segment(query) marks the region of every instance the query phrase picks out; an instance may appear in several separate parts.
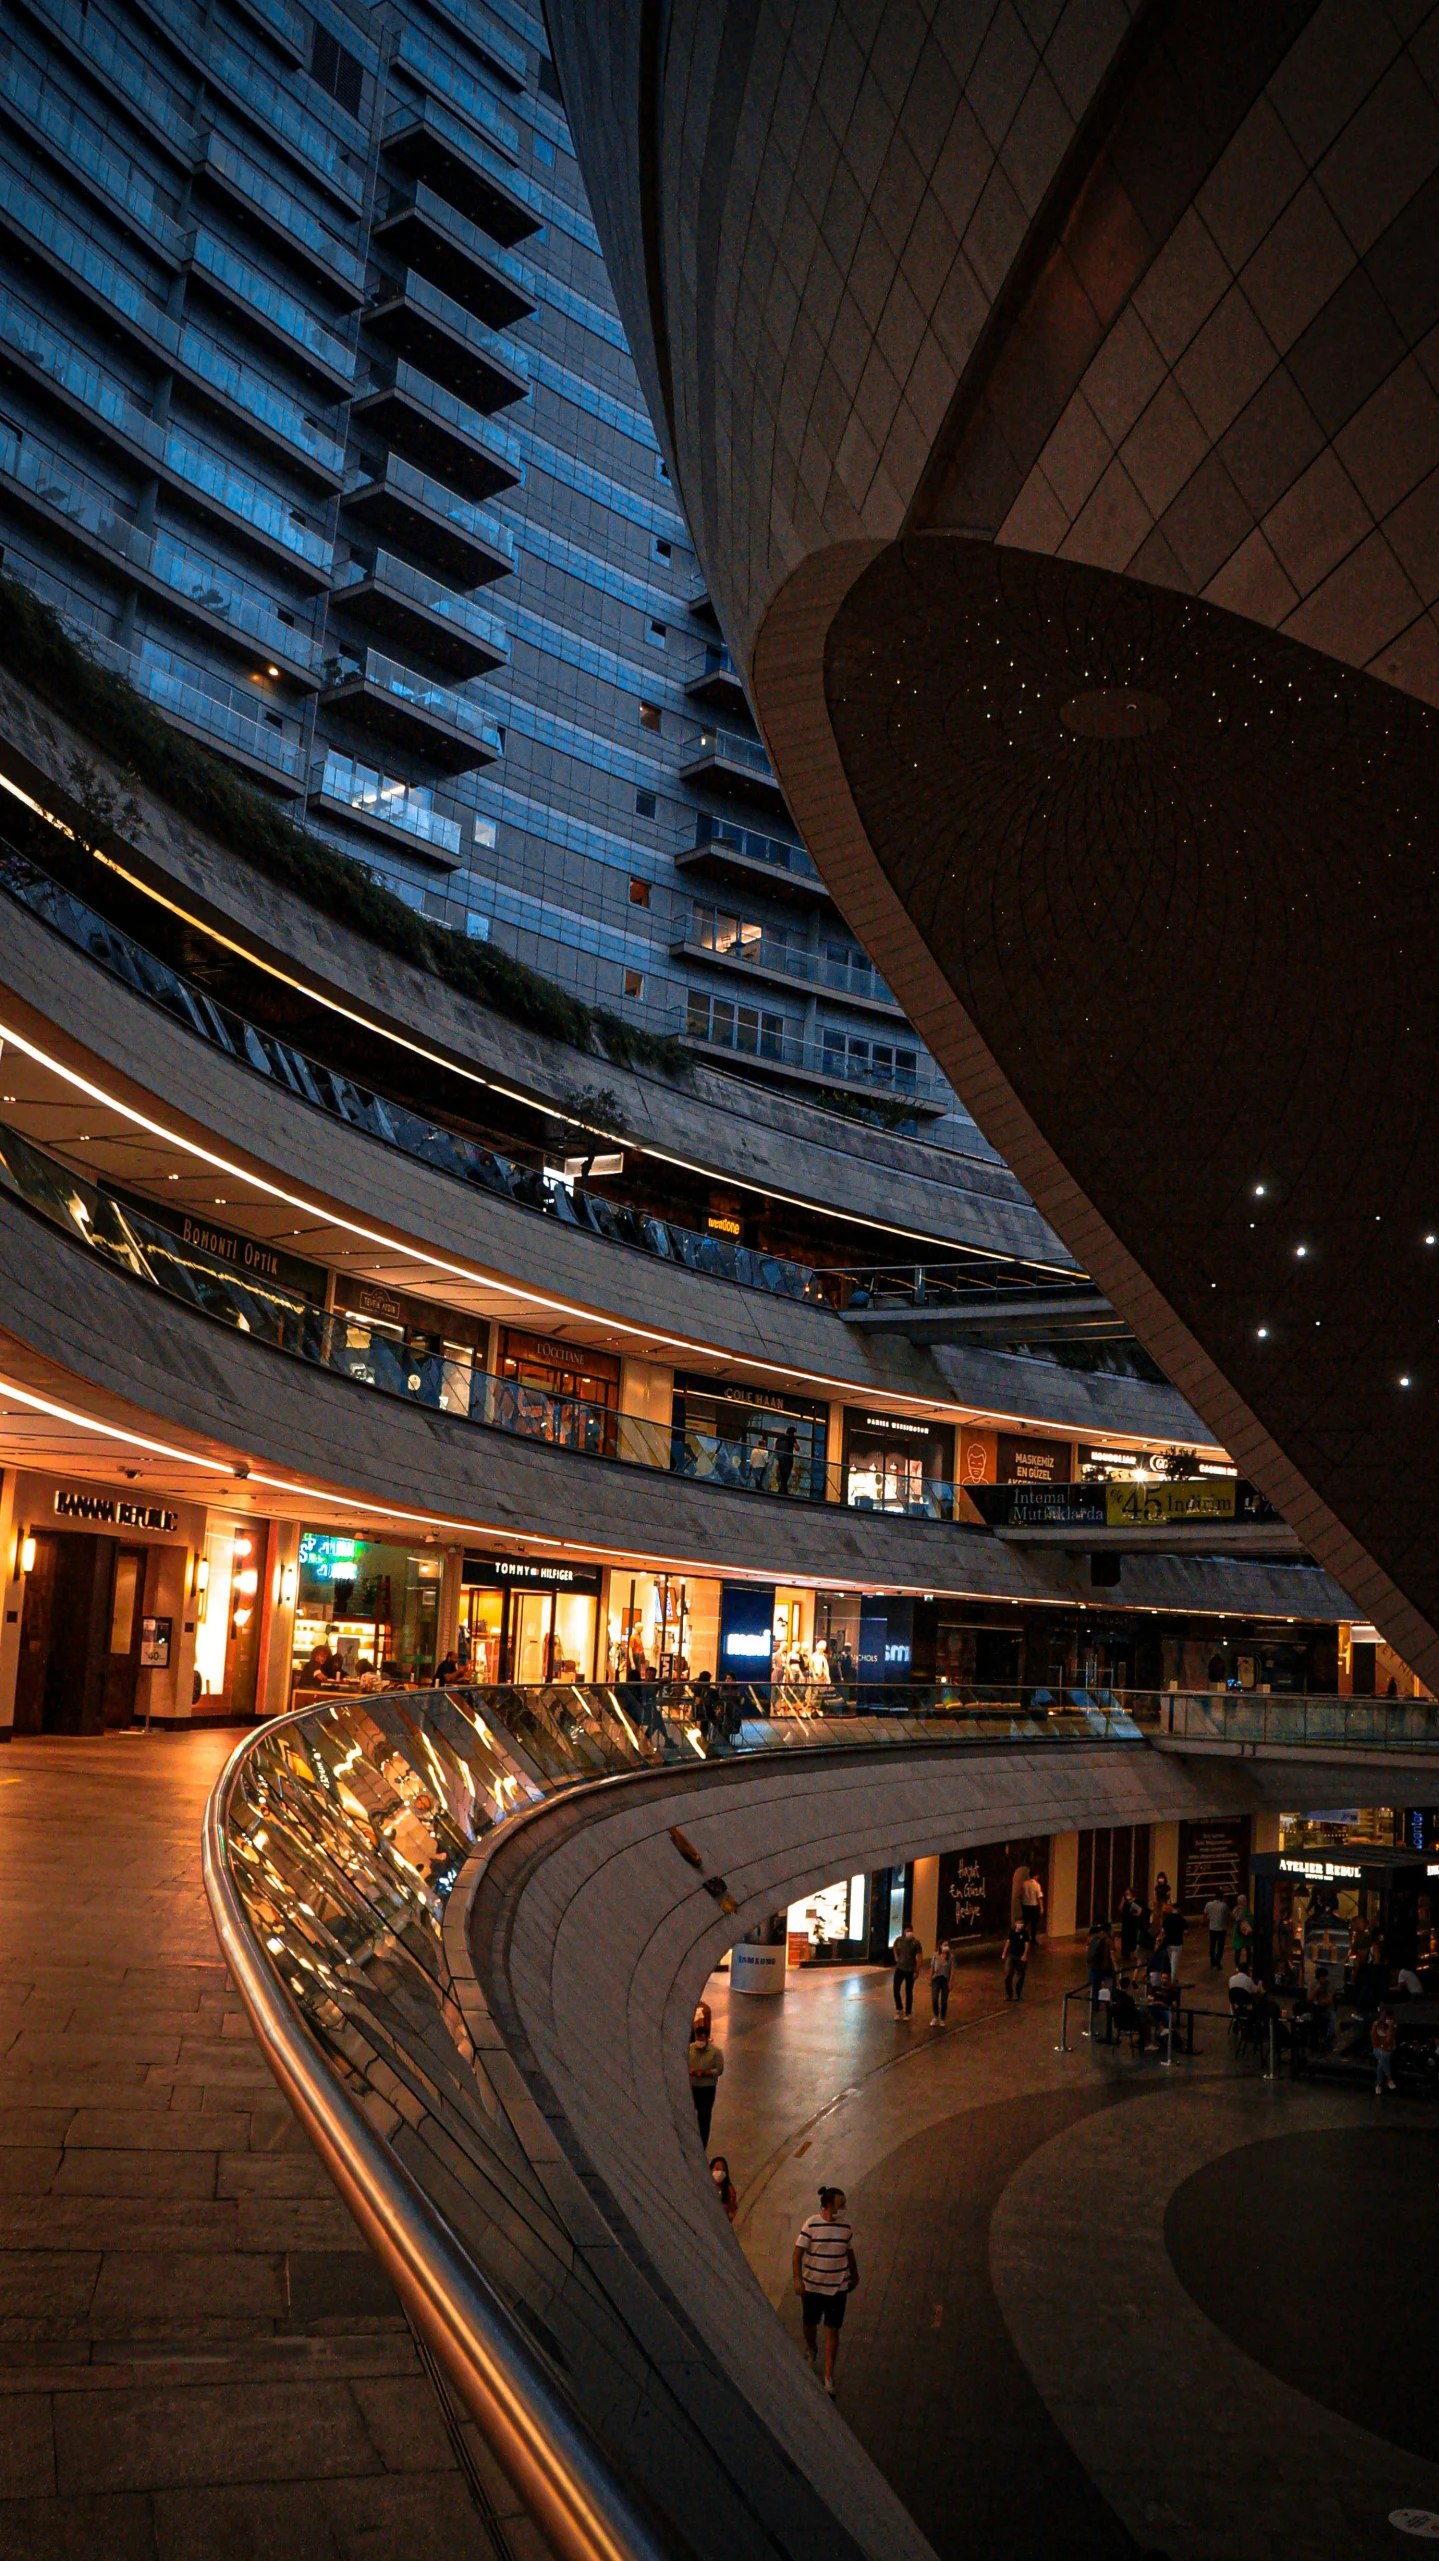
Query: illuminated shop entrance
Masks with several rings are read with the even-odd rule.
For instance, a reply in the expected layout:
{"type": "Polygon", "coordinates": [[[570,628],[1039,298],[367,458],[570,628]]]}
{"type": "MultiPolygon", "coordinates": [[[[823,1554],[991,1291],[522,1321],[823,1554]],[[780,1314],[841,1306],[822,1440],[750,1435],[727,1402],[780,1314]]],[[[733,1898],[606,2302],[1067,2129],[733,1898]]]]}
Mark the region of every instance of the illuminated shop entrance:
{"type": "Polygon", "coordinates": [[[352,1681],[372,1673],[382,1679],[424,1682],[432,1678],[437,1663],[442,1561],[437,1549],[408,1550],[361,1535],[303,1529],[300,1536],[293,1662],[295,1682],[301,1686],[338,1678],[352,1681]]]}
{"type": "Polygon", "coordinates": [[[597,1651],[601,1569],[572,1564],[563,1559],[517,1559],[467,1554],[463,1563],[458,1650],[462,1677],[481,1682],[543,1683],[594,1680],[598,1675],[597,1651]]]}

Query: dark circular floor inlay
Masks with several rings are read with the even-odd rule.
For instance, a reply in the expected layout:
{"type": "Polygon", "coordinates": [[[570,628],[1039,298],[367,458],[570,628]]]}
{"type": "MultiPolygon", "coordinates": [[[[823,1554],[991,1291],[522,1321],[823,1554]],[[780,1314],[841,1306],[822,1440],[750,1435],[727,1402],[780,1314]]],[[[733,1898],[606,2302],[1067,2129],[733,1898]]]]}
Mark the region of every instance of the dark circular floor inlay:
{"type": "Polygon", "coordinates": [[[1252,2359],[1310,2398],[1389,2443],[1439,2462],[1439,2398],[1434,2391],[1432,2353],[1433,2258],[1439,2174],[1439,2139],[1425,2128],[1358,2126],[1282,2136],[1242,2147],[1207,2165],[1175,2191],[1166,2213],[1166,2243],[1175,2270],[1200,2309],[1252,2359]]]}
{"type": "Polygon", "coordinates": [[[1155,733],[1170,724],[1169,706],[1157,695],[1131,688],[1108,687],[1076,694],[1061,706],[1059,717],[1064,727],[1074,735],[1097,740],[1131,739],[1155,733]]]}

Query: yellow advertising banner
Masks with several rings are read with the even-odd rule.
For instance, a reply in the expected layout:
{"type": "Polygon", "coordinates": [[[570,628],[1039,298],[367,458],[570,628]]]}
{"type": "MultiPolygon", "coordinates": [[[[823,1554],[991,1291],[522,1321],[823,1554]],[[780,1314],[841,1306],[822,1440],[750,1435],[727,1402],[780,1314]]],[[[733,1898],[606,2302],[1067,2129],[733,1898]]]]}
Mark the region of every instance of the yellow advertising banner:
{"type": "Polygon", "coordinates": [[[1126,1528],[1196,1521],[1233,1521],[1236,1516],[1236,1485],[1234,1479],[1163,1481],[1144,1484],[1112,1481],[1106,1485],[1106,1525],[1126,1528]]]}

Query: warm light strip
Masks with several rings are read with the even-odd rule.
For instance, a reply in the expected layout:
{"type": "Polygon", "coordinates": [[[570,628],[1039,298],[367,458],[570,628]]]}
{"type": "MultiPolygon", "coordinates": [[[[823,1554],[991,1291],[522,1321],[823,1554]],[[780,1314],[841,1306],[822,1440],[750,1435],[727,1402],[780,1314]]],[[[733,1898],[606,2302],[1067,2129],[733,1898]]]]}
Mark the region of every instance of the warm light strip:
{"type": "MultiPolygon", "coordinates": [[[[126,884],[189,927],[308,1000],[426,1062],[529,1109],[546,1109],[543,1103],[449,1057],[351,1007],[286,971],[189,911],[109,855],[94,849],[94,858],[117,874],[126,884]]],[[[715,1169],[589,1121],[576,1120],[575,1125],[616,1144],[711,1181],[734,1183],[758,1198],[771,1198],[823,1217],[848,1220],[851,1214],[801,1196],[773,1189],[763,1193],[732,1174],[716,1174],[715,1169]]],[[[0,786],[74,842],[74,831],[0,770],[0,786]]],[[[862,1223],[911,1243],[944,1248],[944,1241],[868,1216],[862,1223]]],[[[1019,1263],[1041,1274],[1063,1268],[970,1245],[962,1250],[984,1260],[1019,1263]]]]}
{"type": "MultiPolygon", "coordinates": [[[[711,1344],[630,1323],[604,1312],[529,1289],[508,1278],[486,1273],[408,1244],[261,1177],[250,1168],[199,1145],[105,1091],[43,1049],[0,1016],[0,1036],[76,1092],[208,1168],[243,1183],[311,1219],[317,1219],[386,1252],[400,1254],[423,1271],[442,1273],[478,1288],[503,1291],[528,1306],[696,1358],[727,1361],[766,1377],[780,1377],[805,1386],[832,1390],[850,1400],[866,1395],[864,1382],[717,1348],[711,1344]]],[[[886,1385],[868,1390],[871,1403],[881,1400],[927,1416],[937,1413],[974,1424],[1054,1431],[1029,1417],[912,1395],[886,1385]]],[[[1154,1437],[1117,1433],[1105,1436],[1110,1445],[1149,1448],[1162,1445],[1154,1437]]]]}
{"type": "MultiPolygon", "coordinates": [[[[741,1565],[729,1566],[713,1557],[637,1557],[632,1550],[517,1530],[512,1525],[481,1522],[375,1502],[252,1469],[244,1479],[236,1479],[236,1466],[98,1419],[24,1387],[0,1373],[0,1396],[113,1444],[203,1470],[230,1486],[262,1489],[382,1522],[410,1523],[424,1530],[452,1532],[462,1538],[491,1540],[513,1546],[541,1546],[548,1552],[650,1571],[687,1574],[702,1579],[746,1580],[763,1586],[778,1581],[789,1588],[873,1590],[873,1583],[839,1575],[791,1575],[741,1565]]],[[[907,1586],[886,1576],[882,1590],[900,1595],[944,1594],[947,1599],[994,1599],[993,1593],[945,1585],[931,1577],[907,1586]]],[[[1063,1596],[1027,1595],[1019,1596],[1040,1606],[1075,1607],[1063,1596]]]]}

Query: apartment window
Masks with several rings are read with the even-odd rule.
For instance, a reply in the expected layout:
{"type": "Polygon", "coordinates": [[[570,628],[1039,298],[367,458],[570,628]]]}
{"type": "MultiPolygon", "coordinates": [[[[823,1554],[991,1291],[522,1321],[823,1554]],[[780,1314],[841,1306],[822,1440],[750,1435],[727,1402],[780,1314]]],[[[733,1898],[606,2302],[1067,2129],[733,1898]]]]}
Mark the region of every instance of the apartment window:
{"type": "Polygon", "coordinates": [[[360,62],[325,29],[317,23],[313,29],[310,73],[315,82],[350,114],[356,118],[360,116],[362,100],[362,68],[360,62]]]}
{"type": "Polygon", "coordinates": [[[488,850],[495,851],[497,844],[497,822],[491,818],[476,815],[474,822],[474,840],[476,844],[488,850]]]}
{"type": "Polygon", "coordinates": [[[693,912],[692,938],[701,948],[758,959],[765,932],[759,923],[697,905],[693,912]]]}
{"type": "Polygon", "coordinates": [[[488,916],[470,910],[466,917],[466,933],[469,938],[486,941],[490,938],[490,920],[488,916]]]}
{"type": "Polygon", "coordinates": [[[628,897],[631,905],[641,908],[648,909],[651,903],[651,884],[646,880],[633,875],[629,880],[628,897]]]}
{"type": "Polygon", "coordinates": [[[662,725],[661,706],[648,702],[641,702],[639,709],[639,722],[641,727],[649,732],[660,733],[662,725]]]}
{"type": "Polygon", "coordinates": [[[667,485],[670,483],[670,475],[665,461],[662,456],[656,456],[656,479],[667,485]]]}
{"type": "Polygon", "coordinates": [[[690,989],[687,994],[686,1037],[779,1063],[783,1063],[786,1019],[780,1014],[690,989]]]}
{"type": "Polygon", "coordinates": [[[537,83],[538,93],[562,105],[562,93],[558,77],[552,59],[542,56],[538,64],[537,83]]]}
{"type": "Polygon", "coordinates": [[[661,564],[669,564],[672,559],[672,544],[667,539],[656,536],[652,542],[652,557],[661,564]]]}
{"type": "Polygon", "coordinates": [[[657,806],[657,796],[653,791],[637,790],[635,796],[635,813],[639,816],[652,819],[656,816],[657,806]]]}
{"type": "Polygon", "coordinates": [[[627,968],[624,973],[624,995],[628,998],[642,998],[645,991],[645,981],[643,973],[637,969],[627,968]]]}
{"type": "Polygon", "coordinates": [[[668,628],[662,621],[652,620],[648,623],[647,638],[650,645],[663,650],[667,645],[668,628]]]}
{"type": "Polygon", "coordinates": [[[555,152],[553,144],[545,137],[537,133],[532,133],[531,139],[532,155],[537,162],[548,167],[553,167],[555,162],[555,152]]]}

